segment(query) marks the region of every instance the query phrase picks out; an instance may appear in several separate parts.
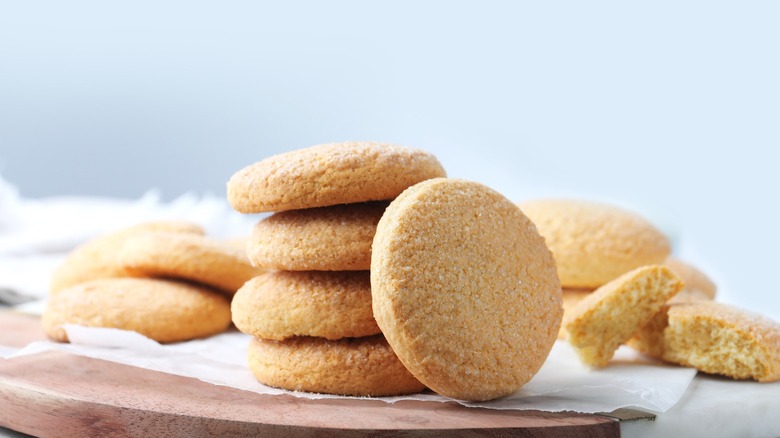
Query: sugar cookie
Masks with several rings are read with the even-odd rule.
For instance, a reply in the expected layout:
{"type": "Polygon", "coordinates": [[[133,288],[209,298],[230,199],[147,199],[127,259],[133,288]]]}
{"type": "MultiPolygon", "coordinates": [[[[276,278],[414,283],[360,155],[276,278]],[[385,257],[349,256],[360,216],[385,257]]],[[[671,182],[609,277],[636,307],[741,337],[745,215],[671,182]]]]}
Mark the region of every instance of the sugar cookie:
{"type": "Polygon", "coordinates": [[[421,150],[374,142],[346,142],[342,143],[325,144],[272,156],[241,170],[232,176],[227,185],[227,197],[233,208],[242,213],[253,213],[299,209],[368,201],[393,199],[406,188],[420,181],[447,175],[435,156],[421,150]]]}
{"type": "Polygon", "coordinates": [[[555,257],[562,286],[572,288],[596,288],[637,267],[662,263],[670,253],[670,242],[657,228],[638,215],[614,206],[592,202],[569,200],[548,199],[523,202],[519,206],[536,225],[555,257]]]}
{"type": "Polygon", "coordinates": [[[633,334],[653,317],[669,299],[682,289],[683,283],[666,267],[659,264],[635,269],[608,283],[587,296],[571,312],[567,313],[564,323],[569,342],[574,346],[582,361],[591,366],[604,366],[612,357],[616,349],[631,338],[633,334]]]}
{"type": "Polygon", "coordinates": [[[296,336],[314,336],[333,340],[349,337],[362,337],[381,333],[372,313],[369,271],[320,272],[316,271],[272,271],[248,281],[235,295],[232,302],[233,322],[240,331],[264,339],[281,340],[296,336]]]}
{"type": "Polygon", "coordinates": [[[511,394],[527,382],[539,370],[555,342],[561,319],[561,290],[552,255],[534,226],[517,207],[500,194],[478,183],[439,178],[420,183],[408,189],[392,202],[379,222],[373,245],[371,276],[374,316],[393,349],[407,368],[425,385],[443,395],[466,400],[487,400],[511,394]]]}
{"type": "Polygon", "coordinates": [[[667,305],[651,322],[643,327],[629,343],[632,347],[652,356],[685,366],[691,366],[708,373],[724,375],[736,379],[752,379],[762,382],[780,381],[780,323],[760,315],[721,303],[701,301],[667,305]]]}
{"type": "Polygon", "coordinates": [[[334,341],[311,337],[292,338],[285,341],[277,341],[253,339],[249,347],[249,368],[257,380],[266,385],[290,390],[356,396],[386,396],[416,393],[426,388],[408,372],[381,335],[361,338],[352,338],[334,341]]]}
{"type": "Polygon", "coordinates": [[[136,331],[159,342],[174,342],[209,336],[226,330],[230,325],[230,304],[225,297],[207,288],[179,282],[155,279],[127,278],[109,278],[89,281],[62,290],[50,297],[42,318],[43,327],[49,337],[54,340],[64,342],[68,340],[62,324],[74,324],[95,327],[105,327],[136,331]]]}
{"type": "Polygon", "coordinates": [[[254,228],[247,249],[247,254],[254,265],[269,269],[290,270],[316,270],[325,271],[366,270],[370,268],[371,247],[377,224],[388,204],[387,202],[369,202],[289,211],[276,213],[262,220],[254,228]]]}
{"type": "Polygon", "coordinates": [[[159,277],[182,279],[204,284],[216,288],[225,293],[232,295],[248,280],[264,271],[251,266],[244,252],[228,244],[205,236],[176,233],[166,233],[158,232],[139,235],[125,243],[118,257],[122,266],[134,276],[159,277]]]}
{"type": "Polygon", "coordinates": [[[184,221],[159,221],[143,223],[125,228],[109,234],[95,238],[74,249],[57,269],[52,274],[50,286],[51,292],[56,292],[62,289],[87,281],[101,278],[122,277],[133,276],[119,262],[116,257],[125,243],[137,234],[152,232],[171,232],[198,235],[204,235],[204,230],[198,225],[184,221]]]}

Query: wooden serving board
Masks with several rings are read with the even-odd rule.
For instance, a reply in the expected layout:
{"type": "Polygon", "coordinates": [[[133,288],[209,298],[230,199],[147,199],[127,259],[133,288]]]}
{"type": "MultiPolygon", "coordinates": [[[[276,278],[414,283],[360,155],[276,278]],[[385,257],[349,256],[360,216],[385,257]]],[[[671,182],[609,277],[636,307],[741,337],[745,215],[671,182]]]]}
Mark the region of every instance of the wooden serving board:
{"type": "MultiPolygon", "coordinates": [[[[355,400],[337,399],[311,400],[282,395],[265,395],[214,385],[196,380],[95,359],[56,352],[46,353],[0,361],[0,425],[29,434],[46,437],[116,436],[161,437],[186,436],[339,436],[454,436],[615,437],[620,435],[618,422],[611,418],[586,414],[468,408],[454,403],[403,401],[391,404],[375,400],[355,400]]],[[[20,347],[34,340],[45,339],[38,318],[0,311],[0,345],[20,347]]]]}

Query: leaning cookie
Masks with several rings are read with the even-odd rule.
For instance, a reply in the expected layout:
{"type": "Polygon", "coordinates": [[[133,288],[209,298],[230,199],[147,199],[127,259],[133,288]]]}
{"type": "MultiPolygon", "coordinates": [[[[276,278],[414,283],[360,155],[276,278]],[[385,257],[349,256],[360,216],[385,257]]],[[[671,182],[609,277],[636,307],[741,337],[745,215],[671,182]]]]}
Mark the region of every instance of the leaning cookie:
{"type": "Polygon", "coordinates": [[[247,281],[264,271],[252,266],[243,251],[225,243],[205,236],[176,233],[161,233],[146,233],[126,242],[118,256],[120,264],[130,273],[135,276],[176,278],[196,282],[213,287],[232,296],[247,281]]]}
{"type": "Polygon", "coordinates": [[[431,154],[417,149],[374,142],[347,142],[320,145],[273,156],[242,169],[231,177],[227,185],[228,200],[234,209],[243,213],[253,213],[290,210],[369,201],[393,199],[409,186],[427,179],[445,176],[445,172],[438,160],[431,154]]]}
{"type": "Polygon", "coordinates": [[[666,266],[654,265],[639,268],[629,272],[603,286],[587,296],[566,316],[564,323],[569,341],[585,364],[596,367],[605,366],[619,346],[629,340],[635,332],[652,318],[668,300],[682,289],[683,284],[666,266]]]}
{"type": "Polygon", "coordinates": [[[254,227],[250,240],[247,245],[247,255],[255,266],[271,269],[303,271],[311,270],[328,271],[364,270],[370,269],[371,247],[377,224],[388,204],[387,202],[368,202],[299,210],[295,210],[276,213],[262,220],[254,227]]]}
{"type": "Polygon", "coordinates": [[[52,274],[50,286],[51,293],[68,287],[91,280],[102,278],[123,277],[134,276],[118,261],[117,256],[126,242],[141,234],[152,232],[165,232],[198,235],[203,235],[204,231],[199,225],[184,221],[159,221],[143,223],[125,228],[109,234],[95,238],[74,249],[63,262],[52,274]]]}
{"type": "Polygon", "coordinates": [[[669,304],[654,319],[639,330],[628,345],[646,354],[674,363],[695,368],[708,373],[724,375],[736,379],[752,379],[762,382],[780,381],[780,323],[760,315],[721,303],[702,301],[696,302],[669,304]]]}
{"type": "Polygon", "coordinates": [[[533,225],[516,206],[494,190],[474,182],[437,178],[410,187],[391,203],[379,223],[373,245],[371,280],[374,316],[393,349],[410,372],[427,386],[442,395],[465,400],[487,400],[511,394],[531,379],[546,359],[555,341],[561,321],[561,291],[552,255],[533,225]]]}
{"type": "Polygon", "coordinates": [[[593,202],[555,199],[529,201],[519,204],[524,213],[533,221],[555,257],[562,286],[569,288],[597,288],[633,269],[652,264],[661,264],[670,254],[670,245],[667,237],[649,222],[638,215],[614,206],[593,202]]]}
{"type": "Polygon", "coordinates": [[[368,337],[343,339],[338,341],[329,341],[321,338],[307,337],[294,338],[283,341],[252,339],[249,348],[249,368],[257,380],[266,385],[294,391],[303,391],[341,395],[364,396],[388,396],[417,393],[426,388],[401,363],[385,340],[381,335],[368,337]]]}
{"type": "Polygon", "coordinates": [[[235,295],[232,302],[233,321],[238,329],[259,338],[274,340],[281,340],[296,336],[314,336],[333,340],[349,337],[362,337],[381,333],[372,313],[369,271],[320,272],[316,271],[272,271],[248,281],[235,295]]]}
{"type": "Polygon", "coordinates": [[[225,297],[207,288],[179,282],[155,279],[125,278],[110,278],[94,280],[64,289],[50,297],[42,317],[42,324],[49,338],[62,342],[68,341],[63,324],[73,324],[94,327],[107,327],[135,331],[159,342],[175,342],[204,337],[225,331],[230,325],[230,304],[225,297]]]}

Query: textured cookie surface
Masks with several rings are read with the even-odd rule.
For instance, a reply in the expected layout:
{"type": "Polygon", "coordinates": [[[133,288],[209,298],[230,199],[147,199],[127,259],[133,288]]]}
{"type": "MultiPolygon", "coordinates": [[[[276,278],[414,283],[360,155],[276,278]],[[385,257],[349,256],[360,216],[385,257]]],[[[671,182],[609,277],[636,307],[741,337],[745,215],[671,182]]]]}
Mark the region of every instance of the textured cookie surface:
{"type": "Polygon", "coordinates": [[[583,362],[592,366],[605,366],[619,346],[629,340],[635,332],[651,320],[667,301],[682,289],[683,283],[666,266],[653,265],[635,269],[608,283],[587,296],[567,315],[564,322],[569,341],[575,348],[583,362]]]}
{"type": "Polygon", "coordinates": [[[144,233],[126,242],[118,256],[120,264],[129,272],[135,276],[177,278],[204,284],[216,288],[225,293],[232,295],[247,281],[264,271],[252,266],[243,251],[226,243],[205,236],[158,232],[160,233],[144,233]]]}
{"type": "Polygon", "coordinates": [[[347,142],[341,143],[325,144],[273,156],[245,168],[233,175],[227,184],[227,197],[233,208],[242,213],[253,213],[299,209],[368,201],[393,199],[406,188],[420,181],[447,175],[438,161],[432,154],[416,149],[373,142],[347,142]]]}
{"type": "Polygon", "coordinates": [[[715,283],[703,272],[690,264],[674,257],[670,257],[664,264],[672,270],[685,284],[684,288],[670,301],[675,302],[711,300],[715,298],[717,290],[715,283]]]}
{"type": "Polygon", "coordinates": [[[250,241],[247,245],[247,254],[254,265],[268,269],[291,270],[329,270],[333,271],[356,270],[366,270],[370,268],[371,247],[377,224],[388,204],[387,202],[369,202],[289,211],[276,213],[262,220],[254,227],[250,241]]]}
{"type": "Polygon", "coordinates": [[[524,213],[535,223],[555,257],[562,286],[573,288],[596,288],[637,267],[664,262],[670,253],[669,241],[662,233],[646,220],[635,214],[610,205],[583,201],[550,199],[530,201],[519,204],[524,213]]]}
{"type": "Polygon", "coordinates": [[[128,278],[110,278],[89,281],[62,290],[50,297],[42,318],[43,327],[50,338],[57,341],[67,341],[67,336],[61,325],[66,324],[75,324],[93,327],[109,327],[135,331],[159,342],[174,342],[209,336],[226,330],[230,324],[230,305],[225,297],[207,288],[184,283],[154,279],[128,278]]]}
{"type": "Polygon", "coordinates": [[[235,295],[232,302],[233,322],[240,331],[264,339],[281,340],[295,336],[315,336],[333,340],[348,337],[362,337],[381,333],[372,313],[369,271],[320,272],[316,271],[272,271],[248,281],[235,295]]]}
{"type": "Polygon", "coordinates": [[[391,346],[408,369],[428,387],[443,395],[465,400],[486,400],[510,394],[526,383],[538,370],[548,355],[557,335],[562,315],[561,292],[552,255],[534,226],[515,205],[498,193],[478,183],[440,178],[423,182],[410,188],[391,203],[379,223],[373,246],[371,277],[374,316],[391,346]]]}
{"type": "Polygon", "coordinates": [[[290,390],[343,395],[364,396],[385,396],[417,393],[426,388],[408,372],[381,335],[368,337],[329,341],[321,338],[303,337],[280,341],[253,339],[249,347],[249,368],[258,381],[266,385],[290,390]]]}
{"type": "Polygon", "coordinates": [[[59,267],[52,274],[50,290],[55,292],[73,285],[100,278],[123,277],[134,276],[117,260],[117,255],[127,241],[140,234],[151,232],[165,232],[204,235],[204,230],[196,224],[184,221],[158,221],[138,224],[91,240],[73,250],[59,267]]]}
{"type": "Polygon", "coordinates": [[[763,382],[780,381],[780,323],[760,315],[720,303],[704,301],[671,304],[655,317],[651,323],[644,326],[630,344],[633,348],[655,357],[685,366],[691,366],[708,373],[725,375],[737,379],[752,379],[763,382]]]}

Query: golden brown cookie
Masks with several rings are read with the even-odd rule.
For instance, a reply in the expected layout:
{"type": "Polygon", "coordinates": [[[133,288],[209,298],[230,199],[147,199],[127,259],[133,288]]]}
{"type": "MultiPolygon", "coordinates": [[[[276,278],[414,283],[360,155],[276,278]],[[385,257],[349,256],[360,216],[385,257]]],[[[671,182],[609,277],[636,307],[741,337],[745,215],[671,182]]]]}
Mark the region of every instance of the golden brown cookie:
{"type": "Polygon", "coordinates": [[[314,336],[333,340],[349,337],[362,337],[381,333],[372,313],[369,271],[320,272],[316,271],[272,271],[248,281],[235,295],[232,302],[233,320],[237,328],[243,332],[263,339],[282,340],[296,336],[314,336]]]}
{"type": "Polygon", "coordinates": [[[534,226],[517,207],[500,194],[478,183],[440,178],[420,183],[408,189],[391,203],[379,223],[373,245],[371,276],[374,316],[393,349],[407,368],[425,385],[443,395],[466,400],[487,400],[511,394],[526,383],[540,368],[554,344],[561,321],[561,290],[552,255],[534,226]]]}
{"type": "Polygon", "coordinates": [[[737,379],[752,379],[762,382],[780,381],[780,323],[760,315],[725,304],[707,301],[678,303],[666,306],[651,322],[643,327],[630,342],[630,346],[644,353],[667,361],[686,366],[691,366],[708,373],[724,375],[737,379]]]}
{"type": "Polygon", "coordinates": [[[685,287],[676,296],[672,298],[671,302],[699,301],[706,300],[712,300],[716,297],[717,288],[714,282],[705,274],[700,270],[688,263],[674,257],[670,257],[664,264],[668,267],[685,283],[685,287]]]}
{"type": "Polygon", "coordinates": [[[232,295],[248,280],[262,273],[263,270],[252,266],[243,251],[218,240],[206,236],[158,232],[139,235],[125,243],[118,257],[120,264],[134,276],[175,278],[196,282],[213,287],[225,293],[232,295]]]}
{"type": "Polygon", "coordinates": [[[441,165],[433,155],[421,150],[374,142],[347,142],[341,143],[325,144],[272,156],[241,170],[232,176],[227,185],[227,197],[233,208],[242,213],[253,213],[290,210],[369,201],[393,199],[406,188],[420,181],[447,175],[441,165]]]}
{"type": "Polygon", "coordinates": [[[198,225],[184,221],[159,221],[138,224],[91,240],[73,250],[59,267],[52,274],[50,289],[51,293],[87,281],[101,278],[122,277],[132,276],[117,259],[117,255],[126,242],[139,234],[151,232],[167,232],[200,235],[204,235],[204,230],[198,225]]]}
{"type": "Polygon", "coordinates": [[[360,338],[351,338],[335,341],[329,341],[321,338],[307,337],[292,338],[285,341],[277,341],[253,339],[249,347],[249,368],[257,380],[266,385],[294,391],[303,391],[343,395],[362,396],[389,396],[416,393],[424,390],[425,386],[412,376],[398,359],[382,335],[360,338]]]}
{"type": "Polygon", "coordinates": [[[174,342],[209,336],[226,330],[230,325],[230,304],[225,297],[207,288],[179,282],[155,279],[125,278],[109,278],[89,281],[60,291],[50,297],[42,318],[43,327],[49,337],[56,341],[64,342],[68,340],[62,324],[74,324],[92,327],[103,327],[133,330],[159,342],[174,342]]]}
{"type": "Polygon", "coordinates": [[[571,312],[567,313],[564,323],[569,341],[575,348],[579,356],[584,363],[591,366],[605,366],[619,346],[629,340],[635,332],[649,321],[671,297],[678,293],[683,287],[682,281],[666,267],[661,265],[651,265],[633,270],[608,283],[587,296],[571,312]]]}
{"type": "MultiPolygon", "coordinates": [[[[576,306],[588,296],[588,295],[594,291],[590,289],[575,289],[563,288],[562,293],[563,320],[566,320],[567,314],[571,313],[576,306]]],[[[562,340],[566,339],[566,332],[565,327],[561,325],[558,335],[558,339],[562,340]]]]}
{"type": "Polygon", "coordinates": [[[570,288],[596,288],[637,267],[662,263],[670,254],[670,245],[667,237],[645,219],[635,214],[617,207],[599,203],[573,200],[545,199],[524,202],[518,205],[536,225],[555,257],[562,286],[570,288]]]}
{"type": "Polygon", "coordinates": [[[255,266],[271,269],[303,271],[308,270],[331,271],[366,270],[370,269],[371,247],[377,224],[388,204],[387,202],[370,202],[288,211],[276,213],[262,220],[254,227],[250,241],[247,245],[247,254],[255,266]]]}

